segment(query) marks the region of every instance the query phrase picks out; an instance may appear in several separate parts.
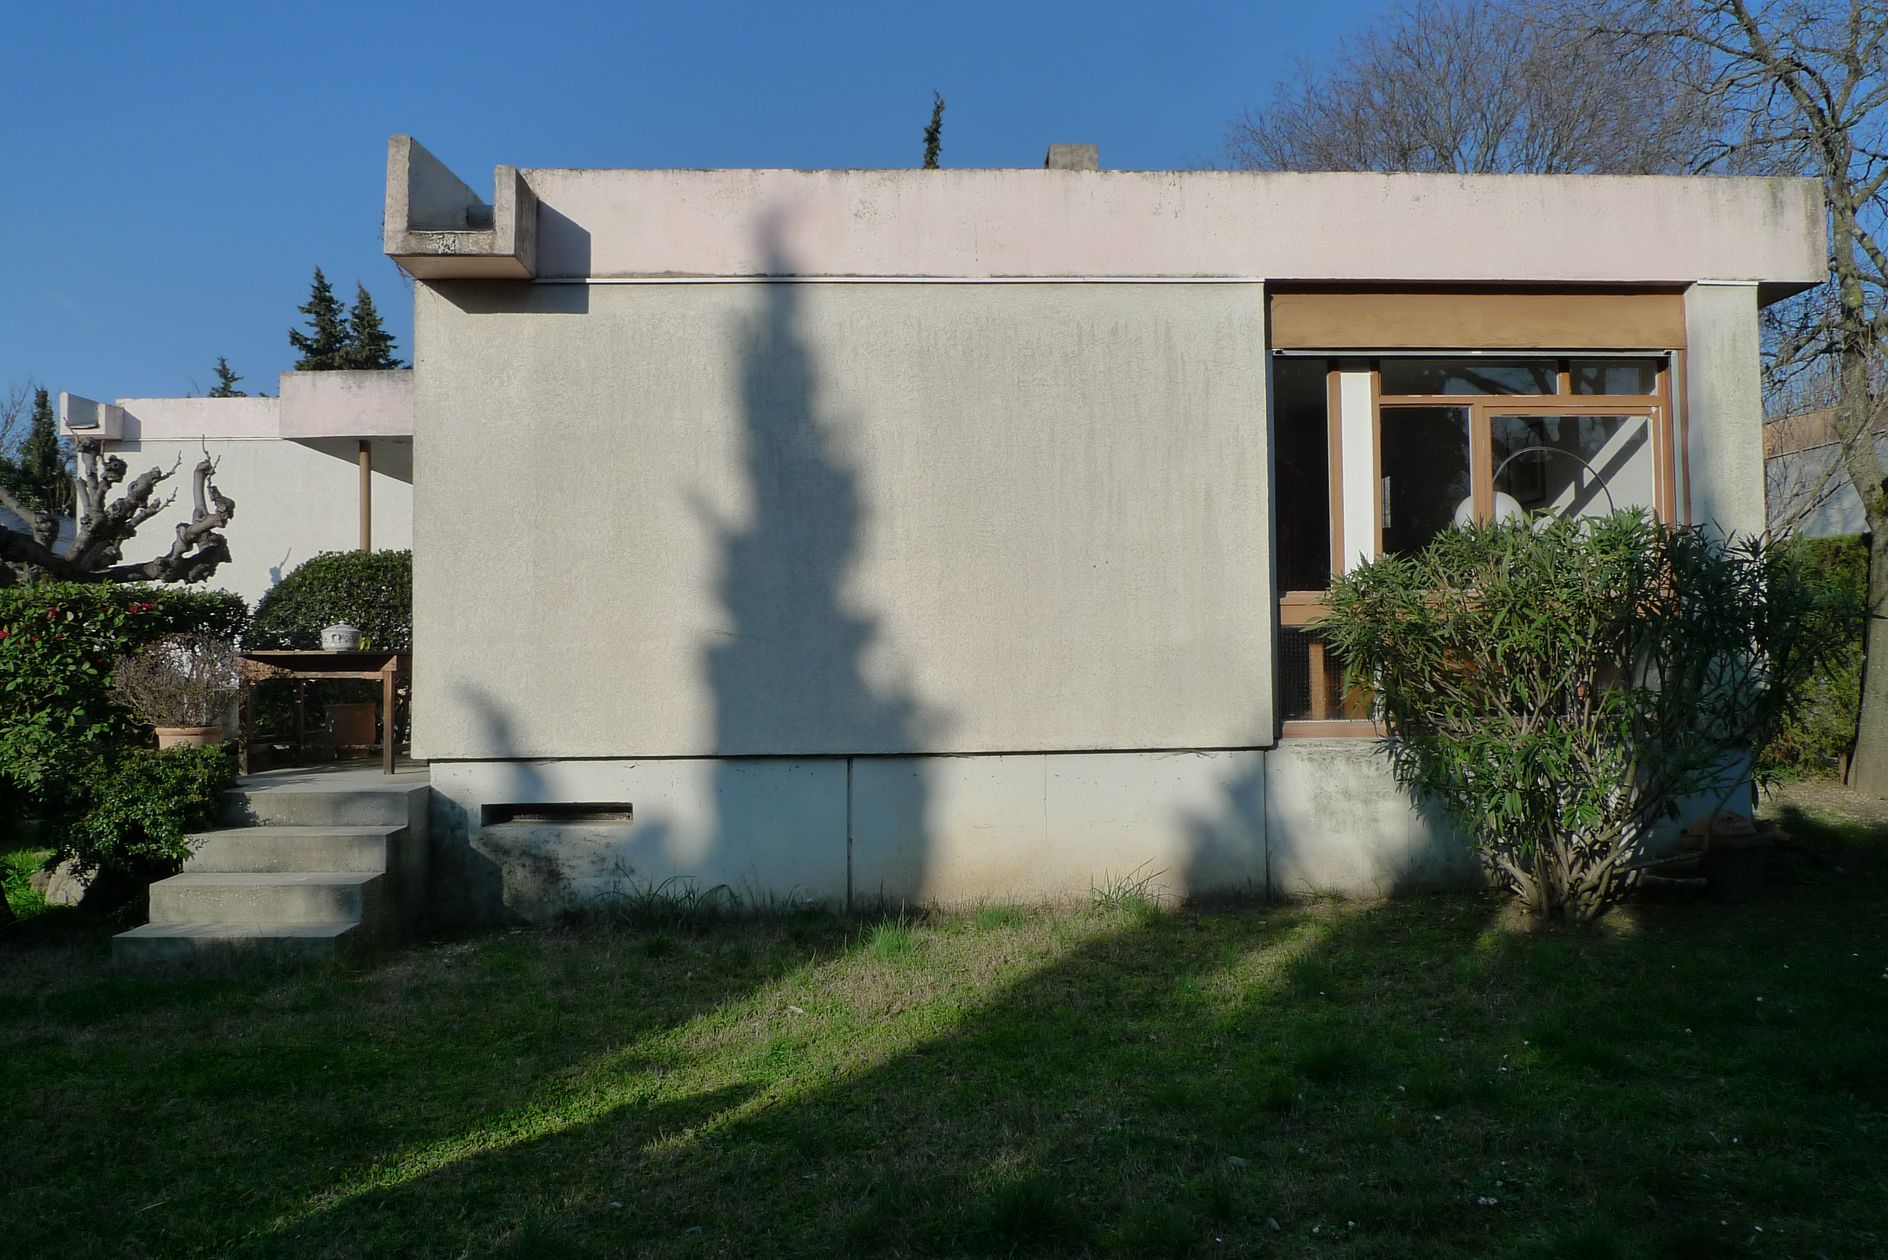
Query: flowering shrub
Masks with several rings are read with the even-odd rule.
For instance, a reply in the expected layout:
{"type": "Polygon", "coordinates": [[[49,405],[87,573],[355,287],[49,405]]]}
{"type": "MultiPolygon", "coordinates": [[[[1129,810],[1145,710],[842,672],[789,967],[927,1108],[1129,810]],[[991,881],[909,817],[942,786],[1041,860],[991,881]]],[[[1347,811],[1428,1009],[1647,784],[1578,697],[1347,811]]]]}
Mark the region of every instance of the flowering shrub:
{"type": "Polygon", "coordinates": [[[246,627],[245,606],[235,594],[140,586],[43,582],[21,587],[0,588],[0,802],[35,813],[59,827],[85,814],[111,767],[138,744],[139,730],[132,716],[112,702],[109,687],[114,661],[169,633],[198,633],[233,639],[246,627]]]}

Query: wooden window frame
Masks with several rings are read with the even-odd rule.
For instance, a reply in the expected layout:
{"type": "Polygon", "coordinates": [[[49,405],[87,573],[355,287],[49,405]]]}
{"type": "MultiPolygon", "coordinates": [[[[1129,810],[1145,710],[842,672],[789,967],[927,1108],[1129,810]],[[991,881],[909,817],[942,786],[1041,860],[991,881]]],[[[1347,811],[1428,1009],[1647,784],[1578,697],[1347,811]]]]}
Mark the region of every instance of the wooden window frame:
{"type": "MultiPolygon", "coordinates": [[[[1471,484],[1476,520],[1487,521],[1493,516],[1493,415],[1620,415],[1647,418],[1653,447],[1655,516],[1667,524],[1689,519],[1689,502],[1680,504],[1676,485],[1680,460],[1688,463],[1683,418],[1673,422],[1674,357],[1671,351],[1658,355],[1655,391],[1649,394],[1579,395],[1572,393],[1571,364],[1576,360],[1650,357],[1642,354],[1533,355],[1520,350],[1491,358],[1556,358],[1556,392],[1551,395],[1491,394],[1385,395],[1381,389],[1381,357],[1371,359],[1370,378],[1373,477],[1374,557],[1383,555],[1382,468],[1382,433],[1384,410],[1417,406],[1466,408],[1470,418],[1471,484]]],[[[1345,572],[1341,379],[1344,359],[1325,358],[1326,381],[1331,575],[1333,582],[1345,572]]],[[[1386,733],[1382,723],[1374,718],[1334,717],[1328,712],[1329,681],[1321,643],[1311,644],[1311,717],[1279,721],[1280,738],[1375,737],[1386,733]]],[[[1278,626],[1296,630],[1317,621],[1329,609],[1325,591],[1286,591],[1278,596],[1278,626]]],[[[1458,356],[1444,350],[1423,356],[1444,359],[1458,356]]]]}

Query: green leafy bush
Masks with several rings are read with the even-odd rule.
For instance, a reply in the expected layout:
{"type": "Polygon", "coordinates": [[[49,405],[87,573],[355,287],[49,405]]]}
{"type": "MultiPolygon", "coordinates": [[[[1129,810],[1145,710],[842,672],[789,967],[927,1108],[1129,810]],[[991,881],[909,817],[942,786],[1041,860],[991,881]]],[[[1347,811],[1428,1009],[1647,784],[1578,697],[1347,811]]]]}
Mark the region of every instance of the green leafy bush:
{"type": "MultiPolygon", "coordinates": [[[[1853,745],[1859,715],[1864,654],[1862,632],[1859,627],[1832,659],[1830,670],[1810,681],[1804,705],[1783,727],[1765,755],[1766,768],[1789,778],[1837,773],[1853,745]]],[[[1868,571],[1867,541],[1859,535],[1833,538],[1794,538],[1789,545],[1793,558],[1809,577],[1859,604],[1866,603],[1868,571]]]]}
{"type": "Polygon", "coordinates": [[[235,594],[148,586],[43,582],[0,590],[0,796],[14,795],[53,815],[69,812],[85,795],[84,772],[133,743],[138,729],[129,715],[110,701],[109,686],[113,662],[164,635],[181,632],[236,638],[247,623],[245,603],[235,594]]]}
{"type": "Polygon", "coordinates": [[[319,648],[323,628],[343,621],[361,630],[364,644],[377,649],[408,650],[412,643],[412,559],[410,550],[363,552],[329,552],[316,555],[284,576],[258,603],[248,643],[252,647],[270,649],[319,648]]]}
{"type": "Polygon", "coordinates": [[[66,826],[57,846],[60,858],[72,858],[87,874],[100,870],[154,877],[169,873],[189,855],[188,835],[214,822],[223,793],[235,783],[236,769],[232,750],[227,746],[181,747],[164,750],[132,749],[102,769],[83,814],[66,826]]]}
{"type": "Polygon", "coordinates": [[[1440,808],[1473,839],[1490,869],[1540,917],[1592,919],[1631,889],[1649,858],[1654,829],[1673,818],[1683,797],[1726,789],[1727,768],[1763,748],[1803,708],[1810,684],[1857,631],[1860,606],[1807,575],[1789,550],[1755,541],[1728,544],[1702,528],[1665,526],[1642,514],[1623,512],[1604,519],[1528,519],[1446,531],[1417,556],[1384,556],[1339,580],[1322,630],[1345,662],[1352,684],[1373,688],[1391,738],[1385,744],[1399,781],[1440,808]]]}

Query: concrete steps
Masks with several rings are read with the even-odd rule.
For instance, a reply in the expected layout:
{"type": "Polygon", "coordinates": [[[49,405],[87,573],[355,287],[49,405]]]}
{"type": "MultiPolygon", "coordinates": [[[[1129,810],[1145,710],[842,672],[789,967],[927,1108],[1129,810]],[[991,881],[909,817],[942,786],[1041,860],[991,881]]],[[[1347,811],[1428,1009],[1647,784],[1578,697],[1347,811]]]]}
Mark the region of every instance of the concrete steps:
{"type": "Polygon", "coordinates": [[[427,864],[426,825],[430,789],[422,772],[387,777],[360,770],[253,775],[228,795],[224,827],[192,836],[193,854],[179,874],[150,886],[150,923],[113,938],[114,962],[124,970],[150,974],[214,966],[238,960],[301,963],[331,958],[401,938],[416,924],[422,911],[427,864]]]}
{"type": "Polygon", "coordinates": [[[241,924],[213,923],[152,923],[115,936],[113,943],[114,962],[122,969],[147,974],[219,966],[239,961],[310,964],[357,951],[366,940],[358,923],[346,922],[286,924],[241,924]]]}
{"type": "Polygon", "coordinates": [[[289,872],[293,871],[376,872],[387,870],[391,853],[407,838],[405,826],[318,827],[314,826],[259,826],[231,828],[201,833],[193,837],[196,847],[186,869],[195,872],[289,872]]]}
{"type": "Polygon", "coordinates": [[[374,886],[384,882],[383,873],[339,872],[199,872],[188,870],[150,887],[150,911],[153,923],[204,922],[241,924],[280,923],[304,924],[340,921],[363,922],[378,908],[379,892],[374,886]]]}

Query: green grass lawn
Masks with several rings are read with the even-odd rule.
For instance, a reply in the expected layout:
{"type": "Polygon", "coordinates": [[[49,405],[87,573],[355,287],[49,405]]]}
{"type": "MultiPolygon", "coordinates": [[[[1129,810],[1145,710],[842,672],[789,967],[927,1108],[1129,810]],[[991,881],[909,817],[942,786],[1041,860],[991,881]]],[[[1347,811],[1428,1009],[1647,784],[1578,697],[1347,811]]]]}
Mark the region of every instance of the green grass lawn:
{"type": "Polygon", "coordinates": [[[525,931],[413,948],[359,969],[162,983],[113,978],[101,928],[48,909],[0,938],[0,1056],[9,1090],[0,1143],[0,1255],[488,1256],[955,1254],[1438,1256],[1875,1256],[1888,1254],[1888,826],[1792,807],[1787,821],[1800,841],[1774,894],[1756,905],[1645,904],[1591,934],[1531,936],[1505,930],[1490,898],[1158,911],[1134,904],[1049,914],[1001,908],[871,925],[813,916],[714,926],[525,931]]]}

